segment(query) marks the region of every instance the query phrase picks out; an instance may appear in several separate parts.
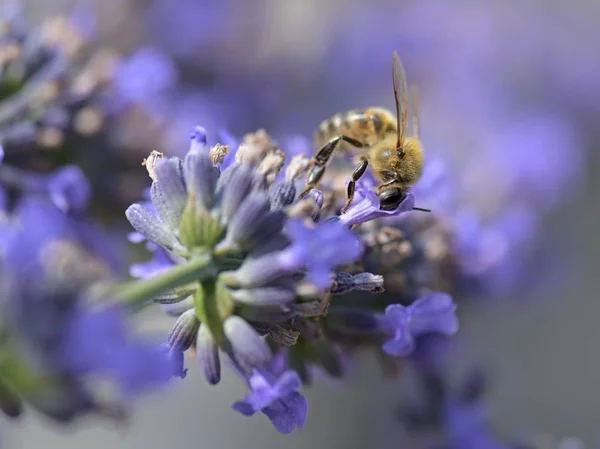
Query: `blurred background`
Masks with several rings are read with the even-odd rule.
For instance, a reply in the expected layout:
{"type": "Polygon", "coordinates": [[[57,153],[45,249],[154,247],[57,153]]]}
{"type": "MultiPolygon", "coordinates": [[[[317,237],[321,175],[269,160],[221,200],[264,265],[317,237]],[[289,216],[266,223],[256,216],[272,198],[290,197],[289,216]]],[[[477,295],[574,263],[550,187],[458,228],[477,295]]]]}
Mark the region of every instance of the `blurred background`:
{"type": "MultiPolygon", "coordinates": [[[[421,136],[434,174],[428,178],[437,188],[421,205],[449,215],[461,226],[465,271],[486,284],[460,301],[461,329],[454,341],[447,376],[458,381],[474,366],[481,367],[489,380],[488,400],[493,427],[503,439],[533,432],[557,438],[578,437],[589,447],[597,447],[600,373],[599,287],[596,260],[600,244],[596,234],[600,218],[598,160],[600,96],[598,51],[600,3],[592,0],[459,1],[359,0],[218,0],[27,0],[22,3],[33,24],[59,11],[94,18],[89,24],[95,46],[115,48],[122,56],[108,110],[112,111],[111,132],[75,157],[91,180],[97,215],[113,229],[122,229],[124,207],[141,197],[148,180],[138,164],[152,149],[179,156],[186,152],[189,132],[196,123],[205,126],[211,143],[233,139],[263,127],[290,151],[311,151],[311,134],[321,120],[346,109],[376,105],[392,109],[391,54],[398,50],[410,80],[420,87],[421,136]],[[119,160],[119,169],[101,162],[119,160]],[[474,245],[472,235],[482,236],[474,245]]],[[[3,426],[4,448],[57,447],[181,448],[196,444],[206,448],[410,448],[396,413],[416,384],[410,373],[395,381],[383,380],[375,359],[364,353],[344,382],[324,379],[305,391],[311,407],[305,429],[288,436],[276,434],[266,419],[249,419],[231,412],[230,405],[243,394],[243,386],[225,373],[224,386],[211,389],[192,366],[186,380],[140,401],[130,425],[121,429],[94,418],[85,418],[71,427],[60,427],[31,412],[23,420],[3,426]]],[[[173,320],[148,310],[142,325],[158,332],[168,332],[173,320]]]]}

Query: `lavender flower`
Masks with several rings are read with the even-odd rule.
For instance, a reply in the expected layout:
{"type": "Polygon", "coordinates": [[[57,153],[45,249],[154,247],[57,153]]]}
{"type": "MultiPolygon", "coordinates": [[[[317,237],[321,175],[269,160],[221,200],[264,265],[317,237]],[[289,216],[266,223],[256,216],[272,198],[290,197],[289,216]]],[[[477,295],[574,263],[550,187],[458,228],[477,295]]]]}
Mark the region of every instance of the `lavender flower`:
{"type": "MultiPolygon", "coordinates": [[[[448,336],[454,335],[458,330],[458,321],[455,314],[456,306],[449,295],[444,293],[434,292],[420,298],[408,305],[394,304],[387,306],[384,314],[379,313],[376,308],[359,307],[341,302],[329,308],[329,313],[325,319],[325,330],[335,339],[350,342],[379,341],[383,338],[388,338],[381,348],[385,353],[393,357],[404,357],[409,355],[416,349],[416,338],[422,335],[434,334],[448,336]]],[[[379,292],[383,290],[382,286],[375,284],[372,292],[379,292]]],[[[370,278],[369,287],[375,279],[370,278]]],[[[339,292],[344,294],[344,288],[339,292]]]]}
{"type": "Polygon", "coordinates": [[[402,356],[410,354],[415,348],[415,337],[427,333],[439,333],[450,336],[458,332],[458,321],[455,314],[456,306],[448,294],[434,293],[419,299],[410,305],[405,307],[399,304],[391,305],[386,308],[383,326],[388,328],[393,337],[383,345],[383,349],[392,356],[402,356]]]}
{"type": "Polygon", "coordinates": [[[52,418],[67,421],[84,412],[99,412],[119,418],[125,411],[123,406],[140,392],[161,386],[167,382],[175,370],[164,351],[147,340],[133,336],[127,328],[125,310],[117,305],[94,306],[86,300],[86,290],[95,282],[104,279],[108,272],[99,261],[86,251],[67,217],[49,202],[42,199],[22,199],[13,216],[16,223],[2,249],[2,277],[0,283],[3,300],[1,304],[3,319],[0,326],[7,337],[3,344],[2,352],[10,355],[0,370],[3,385],[11,385],[15,396],[30,403],[52,418]],[[120,397],[115,399],[114,404],[103,404],[84,386],[90,376],[112,380],[120,388],[120,397]],[[15,372],[21,378],[15,379],[15,372]]]}
{"type": "Polygon", "coordinates": [[[362,254],[362,248],[359,242],[353,234],[334,222],[325,223],[313,229],[308,228],[297,221],[291,221],[286,229],[294,243],[279,255],[278,262],[287,269],[295,269],[306,267],[309,279],[318,287],[325,288],[331,283],[330,276],[332,268],[349,263],[359,258],[362,254]],[[336,242],[336,246],[331,245],[331,242],[336,242]]]}
{"type": "Polygon", "coordinates": [[[3,27],[3,76],[0,82],[0,140],[8,153],[33,146],[56,148],[61,146],[67,137],[77,134],[89,135],[97,133],[104,123],[105,113],[96,101],[111,81],[111,68],[116,60],[106,52],[99,52],[87,60],[84,51],[90,37],[89,21],[79,20],[81,15],[49,17],[38,29],[28,29],[20,13],[0,17],[3,27]]]}
{"type": "Polygon", "coordinates": [[[19,7],[0,11],[1,68],[0,87],[0,143],[6,152],[5,169],[0,176],[0,182],[18,190],[50,193],[57,206],[71,214],[80,215],[94,190],[94,204],[129,204],[133,196],[127,199],[127,192],[137,192],[135,176],[124,176],[127,159],[111,145],[124,134],[120,126],[125,121],[125,110],[121,108],[123,91],[115,88],[115,77],[121,66],[121,60],[115,51],[93,45],[94,24],[88,10],[81,8],[67,14],[47,17],[38,25],[29,25],[24,18],[24,14],[19,7]],[[89,181],[84,181],[80,175],[83,169],[89,181]]]}
{"type": "Polygon", "coordinates": [[[79,167],[70,165],[62,168],[52,175],[48,181],[48,190],[50,198],[58,208],[65,212],[81,212],[87,208],[91,194],[91,190],[89,182],[79,167]]]}
{"type": "MultiPolygon", "coordinates": [[[[152,200],[157,214],[141,205],[132,205],[127,212],[127,216],[139,233],[182,261],[206,256],[206,251],[212,251],[217,273],[216,281],[206,282],[195,293],[197,319],[203,324],[198,326],[199,356],[204,362],[206,377],[212,382],[218,381],[214,370],[215,347],[219,346],[248,372],[268,361],[270,352],[247,320],[269,326],[292,318],[295,314],[293,302],[296,296],[292,276],[307,266],[310,273],[317,273],[327,286],[332,267],[352,260],[360,255],[360,246],[350,233],[337,224],[328,224],[311,231],[299,222],[292,222],[287,229],[290,238],[298,243],[287,246],[284,230],[285,216],[281,211],[270,211],[269,184],[261,180],[261,164],[255,173],[251,165],[235,163],[220,175],[207,149],[202,151],[203,137],[193,132],[191,149],[184,161],[173,159],[146,163],[155,180],[152,187],[152,200]],[[337,252],[322,256],[322,251],[333,236],[351,240],[350,250],[344,255],[337,252]],[[279,261],[271,279],[260,279],[252,273],[251,266],[261,266],[275,259],[279,261]],[[239,271],[225,270],[220,277],[219,259],[229,257],[229,266],[238,259],[239,271]],[[308,239],[310,249],[319,249],[321,254],[315,255],[303,249],[303,239],[308,239]],[[221,311],[219,316],[210,311],[215,300],[221,311]],[[243,264],[243,254],[256,255],[243,264]]],[[[249,160],[256,161],[251,152],[259,149],[248,146],[245,152],[249,160]]],[[[267,154],[274,149],[267,148],[267,154]]]]}
{"type": "Polygon", "coordinates": [[[251,416],[261,410],[269,419],[279,432],[286,434],[304,426],[307,414],[307,400],[298,393],[301,386],[301,380],[294,371],[286,371],[278,378],[267,372],[255,370],[248,379],[251,391],[245,399],[234,404],[232,408],[247,416],[251,416]]]}
{"type": "Polygon", "coordinates": [[[64,342],[59,350],[62,356],[60,360],[71,374],[78,376],[91,374],[108,376],[114,380],[121,390],[123,400],[129,400],[145,390],[158,387],[165,383],[177,370],[167,358],[165,352],[159,346],[134,337],[128,329],[124,311],[109,307],[96,309],[85,309],[74,311],[65,330],[64,342]]]}
{"type": "MultiPolygon", "coordinates": [[[[356,291],[375,293],[383,292],[383,277],[359,270],[337,271],[342,267],[350,268],[363,254],[363,246],[357,233],[350,231],[340,218],[323,215],[324,222],[318,222],[324,197],[319,193],[297,200],[295,183],[301,180],[308,166],[301,155],[293,158],[283,179],[276,181],[285,161],[285,155],[264,131],[246,135],[233,157],[236,161],[223,170],[220,164],[229,150],[219,145],[207,148],[205,131],[198,127],[191,135],[190,149],[184,159],[166,158],[155,152],[144,162],[153,182],[150,190],[151,204],[133,204],[125,214],[138,233],[153,246],[155,258],[146,264],[133,267],[142,280],[120,294],[121,300],[136,303],[153,299],[178,317],[168,339],[169,354],[179,360],[184,351],[195,348],[202,371],[209,384],[219,383],[221,375],[221,353],[225,353],[242,376],[248,379],[252,392],[234,407],[245,415],[263,411],[279,431],[287,433],[304,424],[307,403],[299,394],[299,377],[288,367],[280,379],[267,371],[274,350],[289,347],[290,353],[299,350],[301,364],[312,363],[322,365],[328,373],[338,376],[342,373],[341,353],[335,335],[327,332],[328,311],[332,313],[339,307],[329,303],[329,296],[356,291]],[[308,201],[311,205],[307,209],[300,204],[308,201]]],[[[351,224],[360,224],[381,215],[367,211],[351,224]]],[[[378,337],[387,331],[374,313],[374,331],[378,337]]],[[[385,214],[393,216],[411,209],[401,207],[385,214]]],[[[418,303],[415,332],[421,332],[418,303]]],[[[304,366],[300,377],[306,380],[309,368],[304,366]]]]}
{"type": "Polygon", "coordinates": [[[444,415],[445,421],[445,425],[448,430],[451,448],[480,449],[509,449],[510,446],[500,442],[498,438],[491,433],[488,423],[487,409],[484,404],[475,401],[471,403],[449,403],[446,407],[444,415]]]}
{"type": "Polygon", "coordinates": [[[398,215],[399,213],[411,211],[413,209],[415,200],[413,195],[409,193],[399,206],[394,210],[384,210],[380,209],[380,204],[379,197],[371,190],[363,187],[356,189],[356,198],[349,209],[340,216],[340,222],[349,227],[354,225],[364,223],[379,218],[398,215]]]}
{"type": "Polygon", "coordinates": [[[154,47],[145,47],[138,50],[122,62],[118,69],[115,81],[115,87],[117,98],[125,103],[132,102],[153,106],[150,102],[156,101],[156,97],[172,87],[176,84],[178,76],[177,70],[170,58],[154,47]]]}

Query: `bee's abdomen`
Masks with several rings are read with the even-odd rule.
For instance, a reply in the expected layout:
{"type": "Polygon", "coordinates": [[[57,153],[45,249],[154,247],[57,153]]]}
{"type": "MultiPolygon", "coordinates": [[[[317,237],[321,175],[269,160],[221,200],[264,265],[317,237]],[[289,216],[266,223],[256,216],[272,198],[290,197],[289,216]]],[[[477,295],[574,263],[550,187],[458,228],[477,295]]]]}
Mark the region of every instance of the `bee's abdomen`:
{"type": "Polygon", "coordinates": [[[381,108],[368,108],[366,109],[355,109],[337,114],[323,121],[317,129],[314,135],[314,142],[317,150],[334,137],[341,135],[349,136],[362,142],[369,146],[382,139],[386,134],[396,131],[395,116],[386,110],[381,108]]]}

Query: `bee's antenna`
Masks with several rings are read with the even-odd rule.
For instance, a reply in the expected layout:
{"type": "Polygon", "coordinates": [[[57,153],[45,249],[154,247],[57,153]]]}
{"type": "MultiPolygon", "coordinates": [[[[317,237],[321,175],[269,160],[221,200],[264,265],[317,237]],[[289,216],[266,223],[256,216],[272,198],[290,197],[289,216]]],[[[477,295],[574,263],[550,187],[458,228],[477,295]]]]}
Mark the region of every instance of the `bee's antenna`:
{"type": "Polygon", "coordinates": [[[429,209],[421,208],[417,207],[413,207],[413,210],[421,211],[430,213],[432,211],[429,209]]]}

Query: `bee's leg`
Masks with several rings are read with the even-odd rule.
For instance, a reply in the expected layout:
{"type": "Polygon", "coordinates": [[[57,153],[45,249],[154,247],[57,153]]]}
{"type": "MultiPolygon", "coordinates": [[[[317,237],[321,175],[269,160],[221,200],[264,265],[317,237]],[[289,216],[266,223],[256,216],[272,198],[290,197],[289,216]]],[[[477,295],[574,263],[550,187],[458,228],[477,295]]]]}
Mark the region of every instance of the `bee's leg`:
{"type": "Polygon", "coordinates": [[[316,186],[324,174],[325,172],[325,168],[335,150],[339,146],[340,141],[344,141],[352,145],[360,148],[364,146],[362,142],[348,136],[340,135],[333,138],[323,146],[311,161],[312,166],[307,177],[306,188],[304,192],[300,196],[300,198],[304,197],[308,192],[316,186]]]}
{"type": "Polygon", "coordinates": [[[347,187],[347,201],[343,208],[341,209],[341,213],[344,213],[350,206],[353,200],[355,189],[356,182],[362,177],[366,170],[368,166],[368,160],[363,157],[361,164],[356,168],[352,174],[351,179],[347,187]]]}

